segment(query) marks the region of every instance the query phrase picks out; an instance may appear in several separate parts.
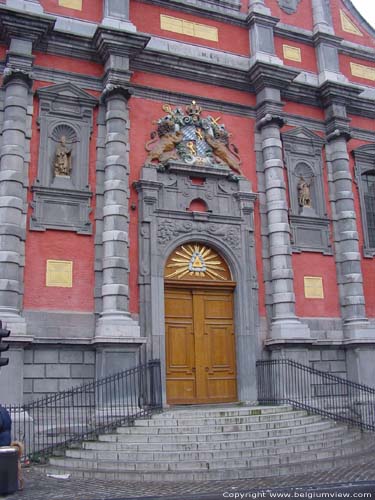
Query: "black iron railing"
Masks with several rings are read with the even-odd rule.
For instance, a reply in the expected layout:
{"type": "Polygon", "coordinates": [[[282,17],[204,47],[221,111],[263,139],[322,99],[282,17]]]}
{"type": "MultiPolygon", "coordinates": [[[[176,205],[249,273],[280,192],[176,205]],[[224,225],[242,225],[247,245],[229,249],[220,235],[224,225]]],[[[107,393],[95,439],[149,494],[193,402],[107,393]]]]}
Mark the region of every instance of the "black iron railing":
{"type": "Polygon", "coordinates": [[[25,448],[24,458],[33,461],[40,461],[53,454],[58,450],[85,439],[94,437],[122,425],[131,425],[136,418],[147,417],[161,410],[162,406],[160,360],[154,360],[147,363],[125,371],[79,386],[69,390],[52,394],[33,402],[21,406],[5,405],[12,415],[12,439],[23,441],[25,448]]]}
{"type": "Polygon", "coordinates": [[[267,361],[257,361],[258,402],[262,404],[290,404],[296,408],[302,408],[314,413],[359,427],[363,430],[375,431],[375,389],[367,386],[352,382],[334,375],[314,369],[289,359],[267,361]]]}

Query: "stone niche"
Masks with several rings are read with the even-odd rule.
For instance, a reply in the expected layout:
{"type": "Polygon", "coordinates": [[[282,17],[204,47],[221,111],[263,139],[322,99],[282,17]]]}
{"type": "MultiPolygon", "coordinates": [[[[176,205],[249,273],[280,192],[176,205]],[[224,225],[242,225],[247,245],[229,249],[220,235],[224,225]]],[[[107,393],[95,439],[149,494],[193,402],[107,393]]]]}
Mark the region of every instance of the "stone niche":
{"type": "Polygon", "coordinates": [[[329,230],[330,224],[327,214],[324,194],[323,177],[322,148],[324,144],[324,139],[302,127],[294,129],[282,134],[285,160],[288,176],[290,207],[290,222],[291,226],[293,251],[297,252],[306,251],[317,251],[326,254],[332,254],[329,230]]]}
{"type": "Polygon", "coordinates": [[[92,193],[88,184],[89,166],[89,144],[92,131],[93,109],[97,103],[96,99],[73,84],[66,83],[42,88],[37,91],[39,99],[39,114],[38,123],[40,130],[40,139],[38,169],[37,177],[31,189],[33,193],[33,199],[32,203],[33,211],[30,223],[30,230],[44,231],[48,229],[54,229],[74,231],[80,234],[92,234],[92,225],[89,218],[92,193]]]}

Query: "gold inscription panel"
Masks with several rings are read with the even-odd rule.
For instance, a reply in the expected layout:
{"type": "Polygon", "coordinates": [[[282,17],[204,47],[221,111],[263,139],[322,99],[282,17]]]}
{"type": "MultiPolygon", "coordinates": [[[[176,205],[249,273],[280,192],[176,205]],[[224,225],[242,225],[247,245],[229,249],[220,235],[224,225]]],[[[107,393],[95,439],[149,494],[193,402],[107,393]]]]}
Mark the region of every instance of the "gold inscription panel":
{"type": "Polygon", "coordinates": [[[354,23],[345,13],[343,10],[340,10],[340,14],[341,24],[343,31],[359,36],[363,36],[362,32],[359,29],[354,23]]]}
{"type": "Polygon", "coordinates": [[[47,260],[46,271],[46,287],[61,287],[72,288],[73,284],[73,262],[71,261],[51,260],[47,260]]]}
{"type": "Polygon", "coordinates": [[[305,298],[324,299],[323,281],[322,277],[317,277],[305,276],[304,279],[304,290],[305,298]]]}
{"type": "Polygon", "coordinates": [[[198,38],[204,39],[217,42],[218,40],[218,29],[215,27],[207,25],[197,23],[178,18],[173,17],[162,14],[160,16],[160,25],[161,29],[198,38]]]}
{"type": "Polygon", "coordinates": [[[351,70],[352,75],[355,76],[366,79],[370,80],[375,81],[375,68],[366,66],[359,64],[351,62],[350,64],[351,70]]]}
{"type": "Polygon", "coordinates": [[[298,47],[283,44],[283,54],[284,58],[290,60],[300,62],[302,61],[301,53],[301,49],[298,47]]]}
{"type": "Polygon", "coordinates": [[[59,6],[82,11],[82,1],[84,0],[58,0],[58,4],[59,6]]]}

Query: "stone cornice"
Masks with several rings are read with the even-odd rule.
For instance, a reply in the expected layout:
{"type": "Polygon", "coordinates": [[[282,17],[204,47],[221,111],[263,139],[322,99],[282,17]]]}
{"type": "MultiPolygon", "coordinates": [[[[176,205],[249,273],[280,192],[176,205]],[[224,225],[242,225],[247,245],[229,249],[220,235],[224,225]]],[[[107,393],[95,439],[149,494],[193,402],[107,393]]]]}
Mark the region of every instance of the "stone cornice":
{"type": "Polygon", "coordinates": [[[337,82],[328,80],[322,84],[319,88],[319,92],[324,106],[326,107],[334,103],[346,105],[350,99],[357,98],[363,90],[360,86],[352,84],[337,82]]]}
{"type": "Polygon", "coordinates": [[[257,92],[267,87],[279,89],[285,89],[300,72],[293,69],[260,61],[256,61],[249,70],[248,74],[249,80],[257,92]]]}
{"type": "Polygon", "coordinates": [[[103,61],[105,61],[112,55],[124,56],[132,59],[144,49],[150,39],[150,36],[143,34],[109,28],[101,25],[96,30],[93,40],[93,44],[103,61]]]}
{"type": "Polygon", "coordinates": [[[246,27],[246,14],[244,14],[235,9],[222,6],[218,6],[217,2],[212,1],[209,5],[204,6],[202,2],[189,3],[184,0],[138,0],[139,2],[154,5],[165,7],[169,9],[174,8],[180,12],[202,17],[206,17],[212,20],[234,24],[242,27],[246,27]]]}
{"type": "Polygon", "coordinates": [[[247,24],[249,27],[255,24],[263,25],[264,26],[275,27],[279,20],[279,18],[271,16],[255,11],[251,11],[247,17],[246,20],[247,24]]]}
{"type": "Polygon", "coordinates": [[[9,45],[11,38],[18,38],[32,42],[34,47],[38,46],[42,39],[46,38],[53,28],[55,23],[55,17],[47,15],[35,14],[6,7],[7,6],[0,5],[0,35],[2,40],[9,45]]]}
{"type": "Polygon", "coordinates": [[[131,64],[131,69],[145,71],[175,77],[212,84],[221,85],[225,87],[248,91],[250,88],[246,72],[220,65],[207,63],[195,60],[193,58],[183,57],[177,55],[161,53],[146,50],[135,59],[131,64]]]}
{"type": "Polygon", "coordinates": [[[331,46],[339,47],[343,39],[329,33],[319,31],[315,33],[314,33],[312,38],[315,46],[321,43],[324,43],[331,46]]]}

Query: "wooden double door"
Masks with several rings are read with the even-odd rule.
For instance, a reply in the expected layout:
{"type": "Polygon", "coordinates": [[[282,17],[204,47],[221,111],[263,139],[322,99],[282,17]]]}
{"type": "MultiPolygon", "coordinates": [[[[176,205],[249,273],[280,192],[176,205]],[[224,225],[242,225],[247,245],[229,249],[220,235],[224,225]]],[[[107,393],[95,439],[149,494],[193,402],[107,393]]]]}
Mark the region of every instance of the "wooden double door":
{"type": "Polygon", "coordinates": [[[167,400],[168,404],[194,404],[228,402],[237,401],[233,297],[233,288],[217,287],[183,287],[166,287],[165,294],[166,366],[167,400]]]}

